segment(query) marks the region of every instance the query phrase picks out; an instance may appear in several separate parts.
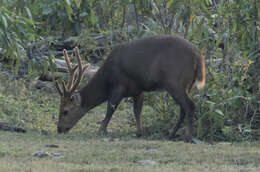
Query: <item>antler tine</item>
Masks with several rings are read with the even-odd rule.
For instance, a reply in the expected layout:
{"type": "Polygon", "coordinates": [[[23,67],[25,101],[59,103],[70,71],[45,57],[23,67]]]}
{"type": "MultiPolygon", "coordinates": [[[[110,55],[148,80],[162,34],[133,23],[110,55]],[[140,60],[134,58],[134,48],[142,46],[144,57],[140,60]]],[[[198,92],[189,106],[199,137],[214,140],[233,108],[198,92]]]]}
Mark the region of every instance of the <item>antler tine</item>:
{"type": "Polygon", "coordinates": [[[78,64],[74,67],[72,67],[67,51],[64,48],[63,52],[68,69],[68,77],[69,77],[67,85],[66,85],[64,81],[62,80],[55,81],[55,85],[58,91],[61,96],[67,96],[71,95],[79,84],[83,75],[84,71],[86,70],[89,65],[87,65],[83,67],[82,66],[81,58],[80,57],[78,48],[77,47],[73,50],[75,51],[75,56],[77,60],[78,64]],[[77,70],[78,68],[78,72],[76,72],[77,70]]]}
{"type": "Polygon", "coordinates": [[[57,79],[55,82],[55,84],[56,88],[61,96],[63,95],[63,92],[57,79]]]}
{"type": "Polygon", "coordinates": [[[75,47],[75,51],[77,60],[78,62],[79,70],[82,75],[81,74],[81,78],[82,76],[85,71],[90,65],[91,64],[86,64],[83,68],[82,66],[82,62],[81,58],[79,54],[79,50],[78,47],[75,47]]]}
{"type": "Polygon", "coordinates": [[[73,70],[72,69],[71,63],[66,49],[64,49],[63,52],[67,66],[69,71],[73,70]]]}
{"type": "Polygon", "coordinates": [[[90,64],[86,64],[84,67],[82,72],[84,73],[86,70],[86,69],[90,67],[90,64]]]}
{"type": "Polygon", "coordinates": [[[55,85],[60,95],[63,96],[69,95],[70,93],[66,86],[65,82],[62,80],[60,79],[55,81],[55,85]],[[61,85],[63,86],[60,86],[61,85]]]}
{"type": "Polygon", "coordinates": [[[67,52],[64,48],[63,53],[65,58],[66,64],[67,62],[68,71],[68,75],[69,81],[66,87],[65,85],[64,85],[67,91],[70,91],[73,86],[74,76],[75,78],[75,72],[78,67],[78,65],[76,65],[73,69],[71,65],[71,63],[67,52]]]}
{"type": "Polygon", "coordinates": [[[79,78],[80,78],[79,81],[83,78],[83,75],[87,68],[91,65],[89,64],[86,64],[83,68],[81,77],[80,75],[79,77],[79,73],[78,71],[75,75],[74,82],[72,83],[76,83],[78,79],[79,78]]]}
{"type": "Polygon", "coordinates": [[[80,74],[82,71],[82,64],[81,57],[80,56],[78,47],[75,47],[74,52],[75,50],[75,55],[78,63],[80,74]]]}
{"type": "Polygon", "coordinates": [[[66,86],[65,82],[62,80],[61,81],[63,90],[65,90],[63,92],[64,96],[68,95],[70,93],[67,87],[66,86]]]}
{"type": "Polygon", "coordinates": [[[75,81],[71,89],[71,92],[74,92],[79,84],[82,78],[85,71],[90,65],[90,64],[85,65],[87,66],[82,67],[82,63],[81,58],[80,56],[78,47],[75,47],[74,52],[75,50],[75,58],[77,59],[78,65],[78,69],[77,78],[75,78],[75,81]]]}

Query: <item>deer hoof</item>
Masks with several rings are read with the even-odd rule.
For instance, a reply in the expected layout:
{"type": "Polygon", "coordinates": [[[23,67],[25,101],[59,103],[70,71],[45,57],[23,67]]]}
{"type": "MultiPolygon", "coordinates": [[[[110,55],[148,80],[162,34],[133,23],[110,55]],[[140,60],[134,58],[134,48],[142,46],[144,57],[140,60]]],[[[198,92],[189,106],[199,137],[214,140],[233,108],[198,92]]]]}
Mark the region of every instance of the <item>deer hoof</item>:
{"type": "Polygon", "coordinates": [[[142,137],[143,136],[143,132],[141,131],[137,131],[136,133],[136,137],[142,137]]]}
{"type": "Polygon", "coordinates": [[[172,140],[176,138],[176,132],[172,131],[174,130],[169,130],[169,140],[172,140]]]}
{"type": "Polygon", "coordinates": [[[99,135],[106,135],[108,133],[107,130],[101,129],[99,129],[98,134],[99,135]]]}

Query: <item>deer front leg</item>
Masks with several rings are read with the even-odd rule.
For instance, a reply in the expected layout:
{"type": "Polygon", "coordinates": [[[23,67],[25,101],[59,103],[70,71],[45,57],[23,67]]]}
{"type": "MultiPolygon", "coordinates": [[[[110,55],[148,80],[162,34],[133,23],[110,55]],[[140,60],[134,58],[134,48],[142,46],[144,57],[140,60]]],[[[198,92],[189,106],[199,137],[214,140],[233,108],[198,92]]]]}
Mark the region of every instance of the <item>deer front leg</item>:
{"type": "Polygon", "coordinates": [[[111,101],[108,101],[107,106],[107,110],[105,118],[102,122],[100,128],[99,127],[99,132],[100,134],[104,134],[107,133],[107,126],[114,112],[117,107],[118,104],[112,104],[111,101]]]}
{"type": "Polygon", "coordinates": [[[108,98],[107,106],[107,110],[105,118],[102,122],[100,127],[99,129],[99,133],[103,134],[107,133],[107,127],[110,120],[113,114],[121,100],[122,100],[123,96],[122,97],[123,93],[123,89],[117,88],[116,90],[115,88],[113,92],[112,90],[112,93],[109,99],[108,98]]]}
{"type": "Polygon", "coordinates": [[[141,122],[140,116],[142,109],[144,96],[142,92],[141,94],[133,98],[134,104],[134,112],[136,120],[137,133],[136,131],[137,138],[138,137],[139,137],[143,135],[142,124],[142,120],[141,122]]]}

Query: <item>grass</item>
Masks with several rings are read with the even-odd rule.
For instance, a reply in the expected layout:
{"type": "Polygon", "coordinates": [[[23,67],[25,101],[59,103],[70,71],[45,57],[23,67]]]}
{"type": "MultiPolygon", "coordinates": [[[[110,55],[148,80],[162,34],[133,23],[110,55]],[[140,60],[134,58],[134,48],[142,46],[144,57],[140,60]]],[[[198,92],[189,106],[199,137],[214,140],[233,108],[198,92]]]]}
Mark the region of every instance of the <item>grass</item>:
{"type": "MultiPolygon", "coordinates": [[[[126,103],[120,105],[109,125],[109,134],[105,136],[100,136],[96,133],[99,126],[98,122],[104,118],[105,110],[105,104],[96,108],[86,115],[68,135],[60,135],[56,134],[56,125],[59,103],[59,97],[57,93],[40,90],[31,89],[26,82],[17,80],[13,81],[0,77],[0,121],[14,123],[22,126],[28,129],[27,133],[23,134],[11,132],[0,131],[0,172],[89,172],[140,172],[148,172],[152,171],[165,172],[199,171],[203,172],[214,171],[226,171],[230,172],[241,171],[260,171],[260,142],[244,142],[229,144],[218,143],[213,145],[207,144],[190,144],[182,142],[173,142],[161,137],[155,137],[137,138],[133,136],[135,128],[131,121],[133,117],[132,110],[132,106],[126,103]],[[51,155],[41,158],[33,156],[34,153],[41,150],[46,151],[51,155]],[[158,163],[155,166],[139,164],[138,160],[152,160],[158,163]],[[58,148],[45,147],[49,144],[53,144],[58,145],[58,148]],[[53,156],[57,152],[65,157],[59,158],[53,156]]],[[[148,107],[143,107],[147,114],[152,109],[148,107]]]]}
{"type": "Polygon", "coordinates": [[[42,134],[40,132],[32,131],[23,134],[0,131],[0,172],[18,171],[29,172],[33,171],[42,172],[74,171],[76,172],[91,171],[96,172],[111,171],[138,171],[142,172],[149,171],[177,171],[230,171],[260,171],[260,142],[248,143],[248,142],[233,144],[232,145],[219,143],[214,145],[204,144],[191,144],[180,142],[174,142],[166,140],[161,140],[139,139],[127,135],[119,137],[114,133],[107,136],[98,136],[94,133],[82,134],[73,133],[66,135],[58,135],[54,133],[42,134]],[[40,150],[44,150],[50,153],[58,153],[64,155],[64,158],[57,158],[50,156],[41,158],[33,156],[33,153],[40,150]],[[138,160],[148,160],[156,161],[157,165],[153,166],[140,164],[138,160]],[[60,146],[57,148],[51,148],[44,146],[48,144],[54,144],[60,146]],[[109,141],[103,138],[114,138],[109,141]]]}

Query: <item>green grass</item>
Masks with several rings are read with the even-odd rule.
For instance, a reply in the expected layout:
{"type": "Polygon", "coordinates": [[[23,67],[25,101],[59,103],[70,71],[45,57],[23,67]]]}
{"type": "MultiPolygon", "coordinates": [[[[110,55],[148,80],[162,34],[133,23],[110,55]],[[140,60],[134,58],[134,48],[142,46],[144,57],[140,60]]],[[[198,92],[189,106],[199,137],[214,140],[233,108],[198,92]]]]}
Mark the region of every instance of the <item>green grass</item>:
{"type": "Polygon", "coordinates": [[[164,140],[138,139],[134,137],[126,136],[117,137],[116,133],[105,136],[98,136],[94,133],[82,134],[78,134],[74,133],[66,135],[59,135],[52,133],[45,135],[35,131],[23,134],[0,131],[0,172],[11,171],[35,171],[39,172],[64,171],[76,171],[74,172],[89,171],[97,172],[102,171],[138,171],[142,172],[155,171],[165,172],[170,171],[224,171],[260,171],[260,142],[248,143],[239,143],[231,145],[223,144],[219,143],[214,145],[204,144],[189,144],[181,142],[175,142],[164,140]],[[61,153],[65,158],[57,158],[50,156],[41,158],[33,156],[33,153],[40,150],[43,150],[52,153],[61,153]],[[146,159],[156,161],[158,164],[154,166],[142,165],[137,161],[146,159]],[[47,144],[55,144],[59,146],[58,148],[49,148],[45,146],[47,144]],[[115,138],[111,141],[104,141],[104,138],[115,138]]]}
{"type": "MultiPolygon", "coordinates": [[[[13,81],[6,79],[0,78],[0,121],[13,123],[25,127],[29,131],[24,134],[10,132],[0,131],[0,172],[67,172],[102,172],[106,171],[111,172],[145,172],[156,171],[161,172],[198,171],[202,172],[215,171],[226,171],[230,172],[234,171],[260,171],[260,142],[245,142],[229,144],[224,144],[218,143],[213,145],[205,144],[189,144],[181,142],[175,142],[169,141],[163,137],[150,136],[143,138],[137,138],[133,136],[135,129],[133,122],[132,105],[128,103],[122,103],[119,107],[109,125],[109,134],[105,136],[97,136],[98,124],[104,117],[106,106],[104,104],[90,111],[72,130],[68,135],[60,135],[56,134],[56,121],[58,120],[53,117],[58,115],[59,97],[57,93],[40,90],[31,89],[25,81],[13,81]],[[51,154],[58,153],[64,155],[64,158],[56,158],[53,156],[49,156],[41,158],[33,156],[33,153],[41,150],[47,151],[51,154]],[[156,166],[142,165],[138,161],[140,160],[152,160],[157,162],[156,166]],[[58,148],[49,148],[44,145],[55,144],[59,146],[58,148]],[[113,139],[106,142],[106,138],[113,139]]],[[[146,106],[144,108],[145,113],[152,113],[150,107],[146,106]]]]}

